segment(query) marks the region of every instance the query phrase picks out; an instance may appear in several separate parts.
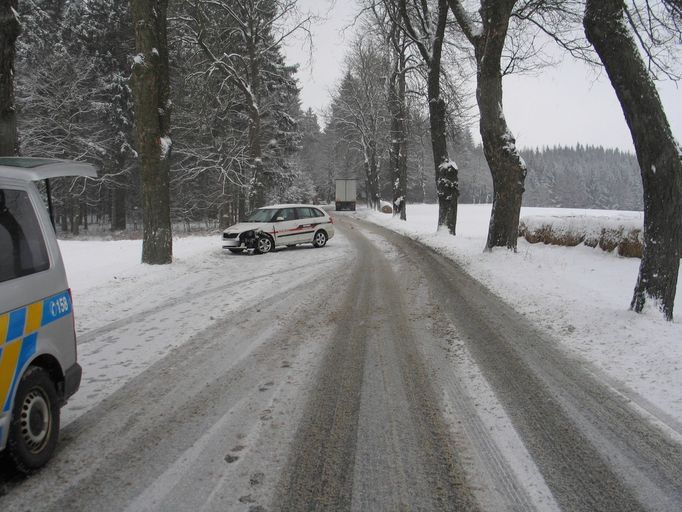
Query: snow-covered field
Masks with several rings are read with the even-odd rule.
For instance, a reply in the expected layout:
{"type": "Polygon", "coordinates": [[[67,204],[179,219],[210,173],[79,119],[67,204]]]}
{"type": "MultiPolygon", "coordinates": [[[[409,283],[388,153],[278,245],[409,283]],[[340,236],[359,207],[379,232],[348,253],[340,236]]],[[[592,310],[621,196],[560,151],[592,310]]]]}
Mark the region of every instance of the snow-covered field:
{"type": "MultiPolygon", "coordinates": [[[[516,255],[502,248],[489,253],[483,252],[490,215],[490,205],[460,205],[458,211],[457,236],[453,237],[443,232],[436,232],[437,205],[410,205],[407,212],[408,222],[402,222],[389,215],[367,210],[358,210],[357,215],[418,240],[457,261],[473,275],[560,342],[571,352],[593,366],[594,370],[635,403],[679,430],[682,419],[682,322],[682,280],[678,281],[677,321],[671,323],[663,320],[661,314],[652,307],[640,315],[628,310],[638,271],[639,260],[619,256],[583,246],[570,248],[529,243],[520,238],[516,255]]],[[[536,208],[522,208],[521,217],[604,217],[608,225],[616,219],[628,224],[642,222],[642,212],[613,212],[609,211],[536,208]]]]}

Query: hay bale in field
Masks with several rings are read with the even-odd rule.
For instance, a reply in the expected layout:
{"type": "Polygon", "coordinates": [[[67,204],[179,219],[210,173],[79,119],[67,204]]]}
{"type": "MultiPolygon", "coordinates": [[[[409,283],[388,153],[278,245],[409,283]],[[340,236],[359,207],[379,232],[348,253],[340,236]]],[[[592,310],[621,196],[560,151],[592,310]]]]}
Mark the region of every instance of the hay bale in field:
{"type": "Polygon", "coordinates": [[[584,235],[575,232],[567,231],[560,233],[556,234],[554,238],[550,243],[556,245],[572,247],[576,246],[583,242],[584,238],[584,235]]]}
{"type": "Polygon", "coordinates": [[[603,250],[607,252],[611,252],[618,247],[619,244],[623,237],[623,227],[619,228],[602,228],[599,240],[599,247],[603,250]]]}
{"type": "Polygon", "coordinates": [[[636,229],[628,232],[626,236],[621,241],[618,246],[618,254],[623,257],[634,257],[641,258],[643,250],[642,230],[636,229]]]}
{"type": "Polygon", "coordinates": [[[587,233],[584,238],[583,243],[587,246],[593,248],[597,247],[599,243],[600,236],[594,233],[587,233]]]}
{"type": "Polygon", "coordinates": [[[553,226],[549,224],[543,224],[534,229],[530,229],[523,223],[518,232],[530,243],[537,243],[541,242],[545,244],[568,246],[575,246],[580,244],[584,240],[584,235],[568,230],[555,230],[553,226]]]}
{"type": "Polygon", "coordinates": [[[604,251],[611,252],[616,248],[618,255],[625,257],[641,257],[643,245],[641,223],[630,219],[614,219],[612,215],[599,218],[586,216],[533,216],[522,219],[519,225],[519,236],[523,237],[530,243],[540,243],[572,247],[582,244],[594,248],[598,246],[604,251]]]}
{"type": "Polygon", "coordinates": [[[529,243],[537,243],[542,242],[547,244],[549,239],[551,235],[551,225],[544,224],[534,229],[529,228],[524,222],[520,222],[519,229],[519,236],[523,236],[529,243]]]}

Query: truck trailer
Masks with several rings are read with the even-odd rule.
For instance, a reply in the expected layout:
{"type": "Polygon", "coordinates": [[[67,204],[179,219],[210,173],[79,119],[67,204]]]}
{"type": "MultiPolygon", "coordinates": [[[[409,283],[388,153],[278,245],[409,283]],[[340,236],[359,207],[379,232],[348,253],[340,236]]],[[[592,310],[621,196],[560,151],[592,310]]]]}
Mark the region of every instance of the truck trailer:
{"type": "Polygon", "coordinates": [[[336,179],[335,209],[338,211],[342,210],[355,211],[356,207],[357,179],[336,179]]]}

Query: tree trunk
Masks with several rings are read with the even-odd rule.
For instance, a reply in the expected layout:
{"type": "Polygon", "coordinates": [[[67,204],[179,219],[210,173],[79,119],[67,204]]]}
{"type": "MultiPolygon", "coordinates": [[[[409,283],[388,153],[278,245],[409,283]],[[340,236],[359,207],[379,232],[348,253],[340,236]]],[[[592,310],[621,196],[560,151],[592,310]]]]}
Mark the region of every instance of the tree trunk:
{"type": "Polygon", "coordinates": [[[72,202],[72,205],[70,213],[71,233],[72,235],[77,236],[79,235],[79,231],[81,219],[80,210],[80,205],[78,200],[74,198],[72,202]]]}
{"type": "Polygon", "coordinates": [[[69,228],[68,220],[69,216],[70,208],[69,200],[65,197],[63,205],[61,209],[61,215],[60,219],[61,231],[63,233],[67,233],[69,228]]]}
{"type": "Polygon", "coordinates": [[[138,147],[141,168],[143,196],[143,244],[142,263],[165,264],[172,262],[172,237],[170,217],[170,158],[171,154],[170,123],[171,109],[166,24],[168,0],[131,0],[136,38],[136,49],[138,53],[133,67],[138,147]]]}
{"type": "Polygon", "coordinates": [[[501,58],[510,19],[516,0],[482,0],[480,12],[483,28],[480,32],[475,32],[460,1],[449,0],[450,7],[461,28],[474,47],[477,66],[477,87],[476,94],[480,115],[480,129],[484,152],[493,180],[493,202],[486,247],[487,251],[497,246],[516,250],[518,237],[518,226],[526,173],[526,166],[515,145],[515,140],[507,125],[504,115],[501,64],[501,58]]]}
{"type": "Polygon", "coordinates": [[[625,3],[621,0],[587,0],[584,22],[586,36],[597,52],[606,70],[620,103],[632,136],[642,176],[644,201],[644,249],[631,307],[636,312],[642,311],[648,298],[660,308],[667,320],[672,320],[680,260],[680,246],[682,242],[682,160],[679,147],[673,136],[659,97],[635,42],[629,32],[624,19],[625,3]]]}
{"type": "Polygon", "coordinates": [[[394,50],[394,67],[389,86],[389,99],[388,104],[391,115],[391,129],[390,162],[393,199],[393,216],[399,216],[401,220],[406,220],[407,172],[407,144],[406,103],[405,51],[401,41],[399,49],[394,50]]]}
{"type": "Polygon", "coordinates": [[[507,32],[509,19],[516,0],[503,2],[487,0],[483,3],[482,18],[487,26],[485,31],[486,37],[480,40],[475,49],[477,64],[477,100],[480,112],[480,129],[484,152],[491,172],[493,183],[493,202],[486,249],[491,251],[493,247],[505,247],[516,250],[518,237],[518,227],[526,174],[526,166],[515,145],[515,140],[508,128],[504,116],[501,65],[501,57],[507,32]]]}
{"type": "Polygon", "coordinates": [[[429,106],[431,141],[435,165],[436,187],[439,205],[438,226],[446,226],[450,234],[455,235],[456,231],[458,188],[458,169],[454,161],[449,160],[446,142],[446,108],[444,100],[440,96],[439,92],[438,76],[432,77],[433,73],[429,73],[429,106]],[[437,87],[438,92],[434,92],[437,87]]]}
{"type": "Polygon", "coordinates": [[[249,103],[248,107],[250,115],[249,137],[250,147],[250,154],[252,169],[252,175],[250,205],[250,209],[265,206],[267,185],[262,156],[260,97],[260,91],[261,83],[260,79],[261,69],[261,64],[257,49],[257,29],[250,18],[249,32],[252,38],[249,42],[249,90],[245,97],[249,103]]]}
{"type": "Polygon", "coordinates": [[[440,80],[442,47],[447,16],[448,8],[446,0],[439,0],[438,24],[434,38],[432,55],[427,80],[427,96],[429,108],[431,141],[435,168],[436,186],[439,205],[438,226],[446,226],[450,234],[456,235],[457,205],[459,193],[458,182],[458,167],[448,156],[446,136],[446,125],[447,117],[445,101],[441,96],[440,80]]]}
{"type": "Polygon", "coordinates": [[[518,235],[518,226],[526,171],[526,167],[515,146],[515,140],[508,128],[504,117],[501,64],[501,58],[508,27],[509,19],[516,0],[495,1],[482,0],[480,12],[484,29],[479,33],[474,33],[463,13],[461,3],[450,0],[450,5],[456,18],[474,47],[477,66],[477,87],[476,94],[480,115],[480,129],[485,157],[489,166],[493,182],[493,202],[486,247],[487,251],[497,246],[505,246],[516,251],[518,235]]]}
{"type": "Polygon", "coordinates": [[[367,184],[367,196],[368,206],[373,209],[380,209],[380,199],[379,186],[378,167],[376,141],[371,140],[365,143],[365,149],[364,153],[367,184]]]}
{"type": "Polygon", "coordinates": [[[112,231],[122,231],[126,229],[126,191],[124,188],[116,186],[112,191],[112,200],[111,227],[112,231]]]}
{"type": "Polygon", "coordinates": [[[89,226],[88,225],[88,206],[86,201],[85,200],[81,202],[80,207],[80,217],[83,227],[84,231],[88,231],[89,226]]]}
{"type": "Polygon", "coordinates": [[[449,159],[446,141],[446,106],[441,94],[440,82],[442,49],[448,14],[448,0],[438,0],[437,22],[435,28],[430,21],[429,3],[425,1],[413,2],[413,6],[421,19],[419,23],[424,27],[425,22],[431,27],[418,33],[413,27],[414,17],[408,12],[406,0],[401,0],[398,5],[405,29],[417,47],[428,68],[427,83],[427,98],[429,106],[431,141],[435,170],[436,188],[439,204],[438,229],[445,225],[451,234],[455,234],[457,215],[457,203],[459,194],[457,164],[449,159]],[[427,32],[428,38],[423,38],[423,32],[427,32]]]}
{"type": "Polygon", "coordinates": [[[259,109],[251,109],[250,125],[249,129],[250,147],[250,156],[252,169],[250,207],[251,209],[260,207],[265,205],[265,194],[266,190],[261,145],[261,123],[259,109]]]}
{"type": "Polygon", "coordinates": [[[115,167],[114,171],[118,173],[114,179],[115,181],[112,191],[111,214],[111,231],[124,231],[127,227],[127,193],[129,177],[127,173],[120,172],[124,167],[126,163],[125,156],[120,152],[118,156],[115,160],[115,167]]]}
{"type": "Polygon", "coordinates": [[[17,9],[18,0],[4,0],[0,5],[0,156],[13,156],[18,154],[18,143],[14,87],[14,73],[16,49],[15,44],[20,33],[21,27],[15,13],[17,9]]]}

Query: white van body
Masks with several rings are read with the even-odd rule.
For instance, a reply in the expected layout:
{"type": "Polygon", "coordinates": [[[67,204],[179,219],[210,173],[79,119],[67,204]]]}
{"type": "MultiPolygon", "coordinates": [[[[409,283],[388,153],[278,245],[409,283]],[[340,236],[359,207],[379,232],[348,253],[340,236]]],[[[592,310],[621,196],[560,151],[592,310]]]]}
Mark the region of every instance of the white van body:
{"type": "Polygon", "coordinates": [[[95,168],[87,164],[58,160],[27,158],[0,158],[0,451],[7,449],[16,467],[25,473],[35,470],[48,460],[57,442],[59,426],[59,409],[80,385],[81,369],[76,360],[76,342],[71,295],[52,223],[33,181],[64,176],[80,176],[97,177],[95,168]]]}

